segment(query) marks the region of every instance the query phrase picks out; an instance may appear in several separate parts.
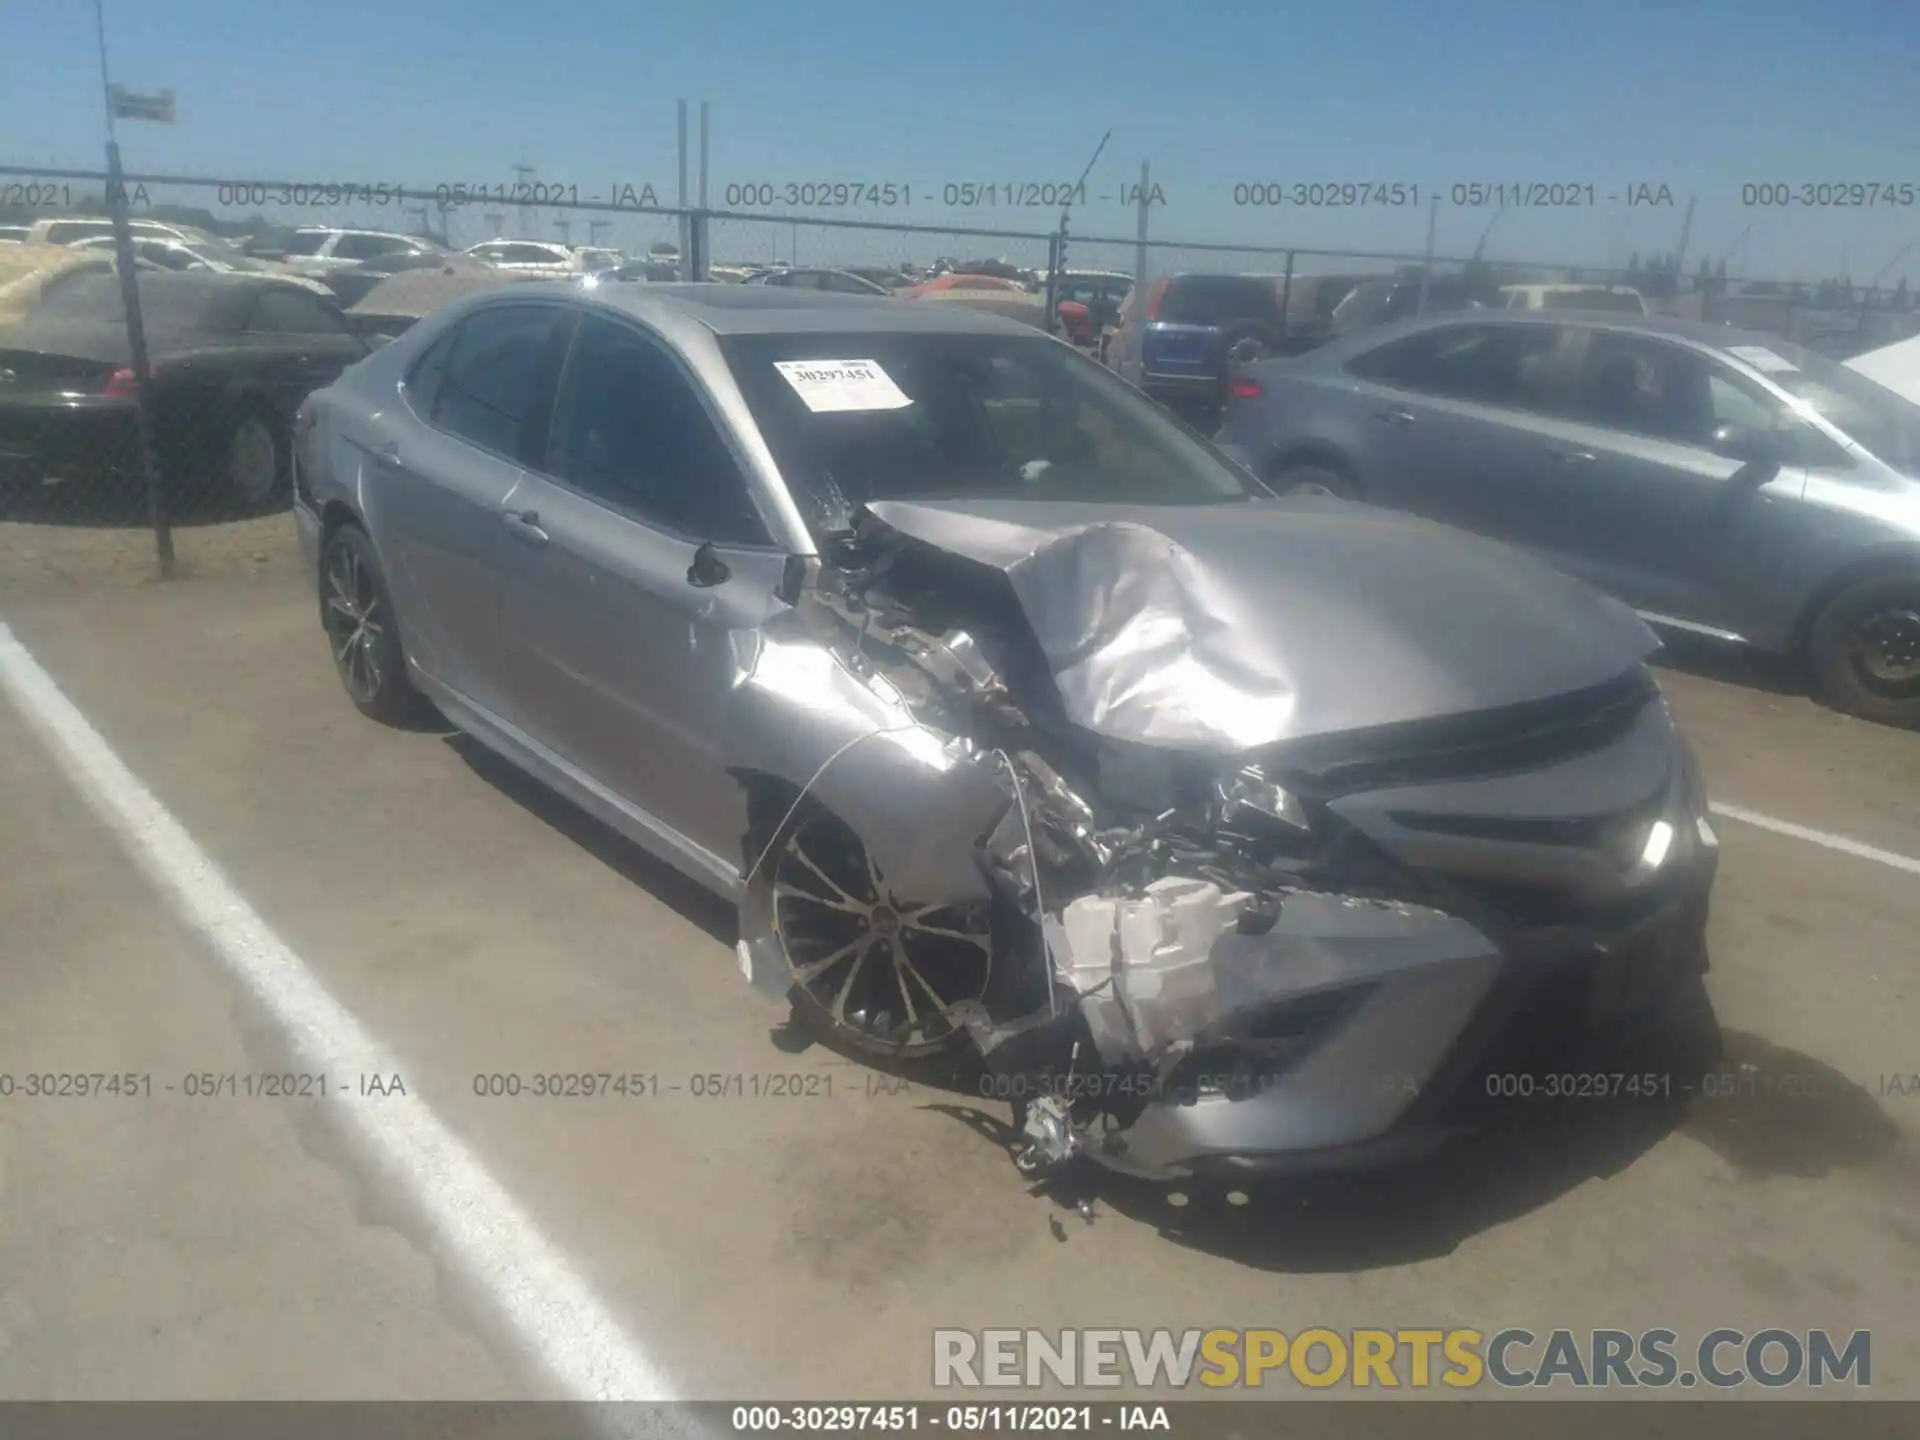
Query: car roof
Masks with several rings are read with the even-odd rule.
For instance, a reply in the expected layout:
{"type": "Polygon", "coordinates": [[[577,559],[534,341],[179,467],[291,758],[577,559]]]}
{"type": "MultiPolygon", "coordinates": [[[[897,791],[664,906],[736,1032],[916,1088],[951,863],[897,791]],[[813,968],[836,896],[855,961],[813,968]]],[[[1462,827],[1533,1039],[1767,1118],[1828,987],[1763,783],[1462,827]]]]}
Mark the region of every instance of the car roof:
{"type": "Polygon", "coordinates": [[[1429,314],[1362,329],[1323,349],[1349,353],[1429,330],[1458,325],[1555,326],[1631,332],[1680,340],[1720,351],[1734,345],[1768,346],[1782,343],[1779,337],[1720,324],[1666,316],[1607,311],[1587,312],[1573,310],[1531,311],[1485,309],[1429,314]]]}
{"type": "MultiPolygon", "coordinates": [[[[631,284],[616,282],[589,291],[592,303],[621,311],[652,325],[671,316],[695,322],[718,336],[830,332],[957,333],[1035,334],[1033,326],[960,304],[942,305],[878,296],[855,296],[777,287],[678,282],[631,284]]],[[[516,287],[514,295],[527,298],[540,294],[582,300],[580,288],[564,282],[516,287]]]]}
{"type": "Polygon", "coordinates": [[[426,237],[352,227],[318,226],[302,226],[295,229],[294,234],[357,235],[399,239],[411,241],[420,241],[426,237]]]}

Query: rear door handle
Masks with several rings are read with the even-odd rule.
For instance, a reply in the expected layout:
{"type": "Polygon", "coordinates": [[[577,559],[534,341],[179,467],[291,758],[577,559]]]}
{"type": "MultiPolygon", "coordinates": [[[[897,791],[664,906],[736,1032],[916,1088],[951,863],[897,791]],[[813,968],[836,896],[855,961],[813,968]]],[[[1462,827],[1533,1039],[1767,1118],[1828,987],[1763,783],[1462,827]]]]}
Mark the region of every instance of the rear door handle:
{"type": "Polygon", "coordinates": [[[501,511],[501,517],[515,539],[535,548],[542,548],[550,543],[550,536],[539,524],[539,517],[537,511],[510,511],[501,511]]]}
{"type": "Polygon", "coordinates": [[[1416,417],[1413,413],[1399,409],[1390,409],[1374,412],[1374,418],[1384,423],[1395,425],[1409,424],[1416,422],[1416,417]]]}

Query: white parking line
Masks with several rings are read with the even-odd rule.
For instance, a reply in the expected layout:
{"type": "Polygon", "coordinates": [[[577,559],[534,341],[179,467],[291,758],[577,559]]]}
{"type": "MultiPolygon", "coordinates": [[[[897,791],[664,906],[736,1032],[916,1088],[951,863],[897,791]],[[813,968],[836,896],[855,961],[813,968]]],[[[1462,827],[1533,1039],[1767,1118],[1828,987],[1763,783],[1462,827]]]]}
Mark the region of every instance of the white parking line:
{"type": "Polygon", "coordinates": [[[1920,860],[1876,847],[1839,835],[1810,828],[1721,802],[1711,802],[1710,808],[1714,814],[1766,829],[1830,849],[1913,873],[1920,873],[1920,860]]]}
{"type": "MultiPolygon", "coordinates": [[[[673,1398],[660,1370],[503,1188],[419,1098],[394,1095],[334,1112],[362,1144],[384,1180],[418,1203],[445,1263],[490,1298],[534,1358],[576,1399],[658,1401],[673,1398]]],[[[45,740],[69,777],[127,845],[134,858],[187,924],[206,935],[221,962],[275,1019],[306,1070],[336,1075],[403,1074],[405,1069],[330,995],[293,951],[275,935],[180,824],[129,769],[4,624],[0,624],[0,687],[45,740]]]]}

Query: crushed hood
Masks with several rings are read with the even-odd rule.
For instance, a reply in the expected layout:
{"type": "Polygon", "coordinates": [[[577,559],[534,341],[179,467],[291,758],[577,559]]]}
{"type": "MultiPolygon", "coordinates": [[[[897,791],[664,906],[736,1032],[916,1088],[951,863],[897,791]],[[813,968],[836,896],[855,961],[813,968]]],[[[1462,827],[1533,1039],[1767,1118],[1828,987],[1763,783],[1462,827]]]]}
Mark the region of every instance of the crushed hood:
{"type": "Polygon", "coordinates": [[[1510,548],[1400,514],[1323,498],[1197,506],[1143,506],[990,500],[874,502],[867,508],[886,528],[1004,574],[1046,659],[1069,720],[1117,740],[1230,754],[1297,738],[1475,712],[1563,694],[1615,678],[1658,648],[1653,633],[1625,606],[1510,548]]]}

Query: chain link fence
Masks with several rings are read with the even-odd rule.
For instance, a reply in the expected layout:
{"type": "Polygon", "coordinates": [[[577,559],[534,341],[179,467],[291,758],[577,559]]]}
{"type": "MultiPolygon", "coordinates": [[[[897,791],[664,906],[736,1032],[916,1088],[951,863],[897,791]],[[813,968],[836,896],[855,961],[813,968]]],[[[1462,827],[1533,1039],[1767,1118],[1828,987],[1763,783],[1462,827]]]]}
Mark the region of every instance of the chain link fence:
{"type": "Polygon", "coordinates": [[[177,528],[184,571],[250,564],[287,549],[291,419],[304,396],[435,308],[479,288],[611,270],[628,279],[771,283],[973,305],[1067,335],[1097,352],[1099,325],[1049,302],[1085,296],[1070,283],[1105,271],[1122,287],[1186,273],[1269,276],[1278,292],[1284,343],[1299,349],[1325,338],[1334,307],[1363,285],[1390,299],[1377,317],[1503,301],[1502,286],[1576,284],[1635,287],[1658,310],[1769,331],[1842,355],[1912,334],[1920,325],[1907,292],[1686,275],[1670,260],[1619,268],[1167,238],[1160,213],[1112,206],[1078,217],[1045,208],[931,214],[844,206],[826,194],[812,211],[765,213],[786,196],[771,186],[721,186],[722,209],[667,205],[655,185],[614,179],[595,186],[553,181],[412,186],[390,180],[127,175],[123,184],[148,373],[139,374],[103,172],[0,167],[0,217],[20,243],[0,244],[0,585],[154,573],[177,528]]]}

